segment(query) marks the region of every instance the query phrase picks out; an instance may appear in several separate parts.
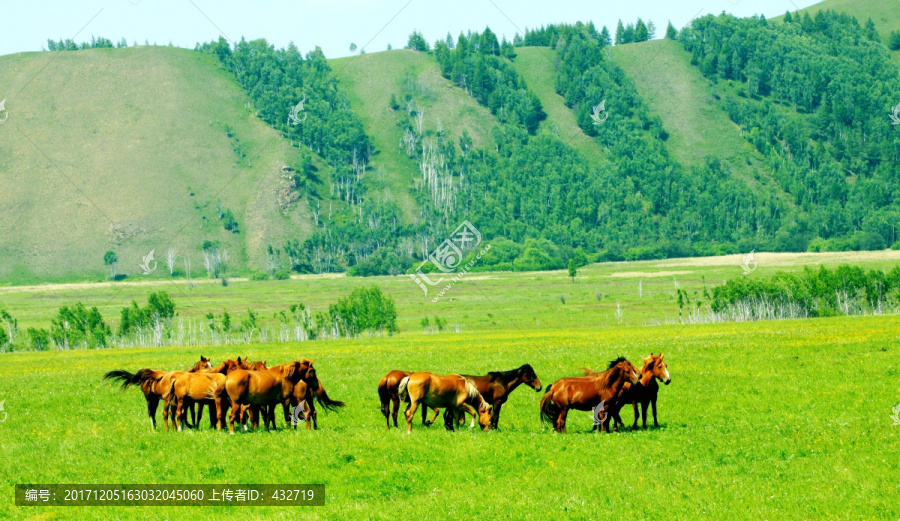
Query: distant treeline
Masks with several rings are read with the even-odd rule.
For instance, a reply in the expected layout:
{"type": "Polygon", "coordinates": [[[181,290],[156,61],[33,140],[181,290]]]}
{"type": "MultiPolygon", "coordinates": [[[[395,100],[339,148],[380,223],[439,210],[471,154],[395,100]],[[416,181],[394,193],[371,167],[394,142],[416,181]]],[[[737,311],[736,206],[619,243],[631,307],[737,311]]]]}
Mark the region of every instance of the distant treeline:
{"type": "Polygon", "coordinates": [[[392,297],[386,295],[376,286],[357,289],[328,307],[327,311],[312,314],[302,303],[275,314],[276,327],[265,327],[259,323],[258,313],[249,308],[238,324],[226,310],[220,315],[209,313],[198,321],[177,319],[175,304],[166,292],[160,291],[149,294],[146,306],[139,306],[136,301],[121,310],[118,327],[115,333],[96,307],[87,308],[80,302],[60,307],[56,315],[50,319],[50,328],[28,328],[23,338],[19,338],[18,323],[5,309],[0,309],[0,352],[24,350],[75,349],[173,345],[177,346],[261,342],[277,339],[281,341],[298,341],[359,336],[365,333],[382,335],[398,333],[396,307],[392,297]]]}
{"type": "Polygon", "coordinates": [[[710,307],[713,312],[720,313],[741,304],[766,303],[775,306],[795,309],[796,315],[814,317],[871,313],[878,314],[897,310],[900,305],[900,267],[895,267],[890,272],[875,270],[866,271],[856,266],[842,265],[832,270],[822,267],[817,270],[807,267],[800,273],[779,272],[768,279],[749,276],[734,278],[722,285],[714,287],[711,294],[710,307]]]}

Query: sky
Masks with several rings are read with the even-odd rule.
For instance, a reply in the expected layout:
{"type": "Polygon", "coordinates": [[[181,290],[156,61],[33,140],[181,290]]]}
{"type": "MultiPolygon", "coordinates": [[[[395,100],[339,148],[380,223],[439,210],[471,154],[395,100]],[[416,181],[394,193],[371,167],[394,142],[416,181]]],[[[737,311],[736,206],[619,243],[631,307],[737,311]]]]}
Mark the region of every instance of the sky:
{"type": "Polygon", "coordinates": [[[591,21],[599,28],[606,25],[613,33],[618,20],[629,23],[639,18],[656,23],[658,37],[662,36],[669,21],[678,28],[685,27],[694,17],[725,12],[740,16],[759,14],[772,17],[812,5],[817,0],[673,0],[592,1],[574,0],[347,0],[343,1],[301,0],[82,0],[77,1],[1,0],[0,5],[0,55],[39,50],[46,47],[47,39],[73,39],[78,43],[100,35],[116,42],[124,37],[130,45],[145,43],[193,48],[196,43],[217,39],[221,34],[230,40],[265,38],[279,48],[293,42],[304,52],[320,46],[329,58],[353,55],[349,44],[356,43],[358,51],[374,52],[385,50],[389,44],[400,49],[413,29],[422,32],[429,42],[470,30],[482,30],[487,25],[496,33],[511,39],[518,32],[549,23],[591,21]]]}

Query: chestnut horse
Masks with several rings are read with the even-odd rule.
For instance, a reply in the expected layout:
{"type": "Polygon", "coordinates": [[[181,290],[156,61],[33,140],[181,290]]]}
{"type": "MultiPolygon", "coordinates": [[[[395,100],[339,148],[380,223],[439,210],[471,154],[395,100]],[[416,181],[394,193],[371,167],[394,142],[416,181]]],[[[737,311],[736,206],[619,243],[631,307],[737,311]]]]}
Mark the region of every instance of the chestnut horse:
{"type": "MultiPolygon", "coordinates": [[[[147,403],[148,416],[150,417],[152,430],[156,430],[156,410],[163,395],[170,386],[173,378],[186,371],[167,371],[155,370],[144,368],[133,374],[124,370],[114,370],[106,373],[102,379],[109,380],[117,380],[121,382],[121,388],[126,390],[129,386],[136,385],[140,387],[147,403]]],[[[192,367],[191,372],[210,366],[208,358],[201,356],[201,360],[192,367]]],[[[169,411],[167,406],[163,408],[163,417],[166,428],[168,430],[168,419],[169,411]]]]}
{"type": "MultiPolygon", "coordinates": [[[[398,427],[397,421],[400,401],[398,393],[399,384],[402,379],[414,373],[398,370],[392,370],[379,381],[378,388],[378,392],[381,405],[381,412],[385,416],[388,430],[390,430],[391,416],[393,419],[394,426],[398,427]]],[[[429,422],[427,419],[428,407],[422,407],[422,425],[429,426],[434,423],[440,413],[439,408],[432,408],[434,412],[434,416],[429,422]]]]}
{"type": "Polygon", "coordinates": [[[209,404],[210,408],[211,428],[224,429],[224,415],[228,408],[228,399],[224,392],[224,382],[227,375],[235,370],[242,368],[249,369],[253,366],[239,356],[237,360],[226,360],[216,368],[203,372],[178,374],[173,380],[170,387],[164,394],[163,398],[167,407],[175,406],[175,412],[173,418],[177,420],[178,431],[182,430],[187,408],[192,410],[195,403],[199,404],[199,412],[194,427],[198,427],[201,420],[204,405],[209,404]],[[210,394],[213,398],[209,399],[210,394]]]}
{"type": "MultiPolygon", "coordinates": [[[[639,376],[634,365],[623,357],[611,363],[612,367],[601,373],[595,373],[588,376],[563,378],[551,384],[540,403],[541,420],[551,422],[557,432],[566,433],[566,417],[570,409],[589,411],[603,402],[607,408],[614,408],[626,390],[626,384],[633,385],[638,381],[639,376]]],[[[607,420],[601,428],[609,429],[607,420]]]]}
{"type": "MultiPolygon", "coordinates": [[[[493,430],[498,428],[501,407],[506,403],[510,393],[523,383],[538,392],[542,390],[542,385],[534,370],[528,363],[516,369],[508,371],[493,371],[484,376],[462,375],[469,381],[473,383],[484,399],[493,406],[492,417],[490,426],[493,430]]],[[[474,428],[474,416],[471,423],[474,428]]]]}
{"type": "MultiPolygon", "coordinates": [[[[313,366],[313,361],[304,359],[258,371],[238,369],[226,376],[225,389],[232,404],[232,408],[229,418],[229,431],[234,434],[234,422],[240,410],[240,406],[247,405],[251,406],[251,415],[256,416],[261,405],[272,405],[289,400],[291,407],[297,406],[298,402],[295,396],[295,388],[299,382],[304,381],[308,385],[316,385],[318,381],[313,366]]],[[[269,414],[273,415],[274,407],[269,407],[269,414]]],[[[253,427],[257,428],[259,423],[254,423],[253,427]]],[[[213,395],[209,393],[208,398],[212,399],[213,395]]]]}
{"type": "Polygon", "coordinates": [[[450,408],[455,411],[461,409],[474,416],[477,412],[482,430],[489,430],[492,414],[492,409],[489,403],[485,401],[474,385],[461,375],[437,375],[427,372],[419,372],[403,378],[398,386],[398,395],[401,401],[409,400],[410,404],[405,411],[407,423],[407,434],[411,433],[412,420],[420,403],[433,408],[450,408]]]}

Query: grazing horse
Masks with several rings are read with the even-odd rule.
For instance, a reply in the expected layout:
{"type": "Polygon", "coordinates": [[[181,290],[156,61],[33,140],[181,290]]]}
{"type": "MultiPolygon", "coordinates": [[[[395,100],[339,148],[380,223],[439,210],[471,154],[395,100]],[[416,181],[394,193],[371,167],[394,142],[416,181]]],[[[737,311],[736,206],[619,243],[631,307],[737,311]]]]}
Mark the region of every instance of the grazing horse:
{"type": "MultiPolygon", "coordinates": [[[[398,427],[397,421],[400,402],[398,391],[399,384],[402,379],[414,373],[398,370],[392,370],[379,381],[378,388],[378,392],[381,405],[381,412],[385,416],[387,424],[387,429],[390,430],[391,416],[393,419],[394,426],[398,427]],[[391,403],[393,406],[391,411],[391,403]]],[[[432,408],[434,412],[434,416],[429,422],[427,419],[428,407],[422,407],[422,425],[429,426],[434,423],[440,413],[439,408],[432,408]]]]}
{"type": "MultiPolygon", "coordinates": [[[[185,371],[165,371],[146,369],[140,370],[133,374],[124,370],[114,370],[106,373],[102,379],[109,380],[119,380],[123,390],[134,384],[140,387],[147,403],[148,415],[150,417],[152,430],[156,430],[156,410],[163,395],[171,385],[172,379],[185,371]]],[[[201,360],[192,367],[190,371],[195,371],[209,366],[209,359],[201,356],[201,360]]],[[[166,430],[169,428],[168,424],[169,408],[164,406],[163,417],[166,430]]]]}
{"type": "MultiPolygon", "coordinates": [[[[490,372],[484,376],[462,375],[469,381],[473,383],[484,399],[493,406],[492,418],[490,427],[494,430],[498,428],[500,412],[503,405],[507,400],[510,393],[523,383],[529,386],[537,392],[541,391],[542,385],[534,370],[528,363],[516,369],[502,372],[498,371],[490,372]]],[[[474,416],[471,423],[474,428],[474,416]]]]}
{"type": "MultiPolygon", "coordinates": [[[[603,402],[605,408],[614,408],[627,389],[628,385],[633,385],[640,379],[636,369],[627,359],[621,358],[611,362],[611,368],[601,373],[595,373],[588,376],[563,378],[551,384],[540,403],[541,420],[551,422],[557,432],[566,433],[566,419],[569,409],[590,411],[603,402]]],[[[608,420],[600,428],[609,431],[608,420]]]]}
{"type": "MultiPolygon", "coordinates": [[[[239,412],[240,406],[251,405],[251,417],[256,415],[261,405],[272,405],[289,400],[292,407],[298,404],[295,394],[295,388],[299,382],[304,381],[308,385],[316,385],[318,381],[313,366],[313,361],[303,359],[258,371],[239,369],[234,371],[227,376],[225,383],[225,389],[232,405],[232,409],[229,418],[229,431],[234,434],[234,422],[239,412]]],[[[273,406],[268,410],[271,416],[275,410],[273,406]]],[[[254,423],[253,427],[257,428],[259,423],[254,423]]],[[[211,393],[208,398],[214,398],[211,393]]]]}
{"type": "Polygon", "coordinates": [[[477,412],[482,430],[489,430],[492,414],[492,406],[485,401],[474,385],[461,375],[437,375],[427,372],[419,372],[403,378],[398,386],[398,394],[401,401],[409,400],[410,404],[406,409],[407,433],[411,433],[412,420],[420,403],[433,408],[450,408],[455,411],[461,408],[474,416],[477,412]]]}

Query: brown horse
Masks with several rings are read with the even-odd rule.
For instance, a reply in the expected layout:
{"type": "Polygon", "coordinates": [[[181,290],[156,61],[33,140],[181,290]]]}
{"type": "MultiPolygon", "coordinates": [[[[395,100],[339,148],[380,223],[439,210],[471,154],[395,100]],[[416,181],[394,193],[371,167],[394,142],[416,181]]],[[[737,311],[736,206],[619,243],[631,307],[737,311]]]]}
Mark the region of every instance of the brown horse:
{"type": "Polygon", "coordinates": [[[193,426],[197,429],[202,418],[203,407],[208,404],[210,408],[211,427],[217,429],[223,429],[225,420],[224,415],[229,405],[228,399],[224,392],[224,382],[227,375],[235,370],[242,368],[248,369],[254,367],[239,356],[237,360],[226,360],[216,368],[201,372],[179,374],[173,378],[170,387],[163,396],[167,409],[174,406],[175,412],[173,417],[177,420],[178,430],[182,430],[182,426],[185,421],[186,410],[192,409],[196,402],[199,406],[199,413],[193,426]],[[213,398],[207,398],[211,394],[213,398]]]}
{"type": "MultiPolygon", "coordinates": [[[[534,370],[528,363],[509,371],[494,371],[482,376],[462,375],[468,380],[473,383],[484,399],[493,406],[491,425],[492,430],[498,428],[500,412],[502,407],[506,402],[510,393],[523,383],[529,386],[537,392],[541,391],[542,385],[534,370]]],[[[474,416],[472,425],[474,428],[474,416]]]]}
{"type": "MultiPolygon", "coordinates": [[[[106,373],[102,379],[109,380],[117,380],[121,382],[121,388],[126,390],[129,386],[136,385],[140,387],[147,403],[148,415],[150,417],[152,430],[156,430],[156,411],[163,394],[170,388],[173,377],[174,378],[185,371],[165,371],[155,370],[144,368],[133,374],[124,370],[114,370],[106,373]]],[[[194,364],[190,371],[198,370],[209,366],[209,359],[202,356],[200,361],[194,364]]],[[[163,407],[163,417],[166,430],[170,427],[168,425],[169,407],[163,407]]]]}
{"type": "MultiPolygon", "coordinates": [[[[251,416],[257,414],[261,405],[272,405],[289,400],[292,408],[299,403],[295,396],[295,387],[300,381],[304,381],[308,385],[316,385],[318,381],[313,366],[313,361],[304,359],[258,371],[238,369],[228,375],[225,382],[225,389],[232,404],[232,409],[229,418],[229,431],[234,434],[234,422],[239,412],[240,406],[251,405],[251,416]]],[[[273,414],[274,408],[269,408],[269,415],[273,414]]],[[[259,423],[255,423],[252,427],[257,428],[259,423]]],[[[213,394],[209,394],[208,398],[213,398],[213,394]]]]}
{"type": "MultiPolygon", "coordinates": [[[[634,365],[623,357],[611,363],[612,367],[604,372],[581,377],[562,378],[551,385],[540,402],[541,419],[552,423],[557,432],[566,433],[566,419],[569,409],[590,411],[602,403],[607,410],[614,407],[626,391],[627,384],[632,385],[638,381],[639,376],[634,365]]],[[[609,431],[608,418],[600,428],[609,431]]]]}
{"type": "MultiPolygon", "coordinates": [[[[379,381],[378,388],[378,392],[381,405],[381,412],[385,416],[388,430],[390,430],[391,416],[393,419],[394,426],[398,427],[397,421],[400,402],[398,391],[399,384],[402,379],[414,373],[398,370],[392,370],[379,381]],[[391,411],[391,403],[393,406],[391,411]]],[[[422,423],[427,427],[434,423],[440,413],[439,408],[432,408],[434,412],[434,416],[429,422],[427,419],[428,407],[422,407],[422,423]]]]}
{"type": "MultiPolygon", "coordinates": [[[[308,385],[304,386],[300,385],[296,386],[294,393],[298,406],[302,405],[295,415],[289,400],[285,400],[282,405],[286,425],[293,425],[295,430],[300,419],[298,414],[302,411],[307,430],[313,429],[317,431],[317,412],[315,406],[316,402],[328,411],[335,411],[345,406],[345,402],[331,399],[320,379],[316,377],[315,381],[308,380],[308,385]]],[[[274,426],[274,413],[271,420],[274,426]]]]}
{"type": "Polygon", "coordinates": [[[460,375],[437,375],[427,372],[419,372],[403,378],[399,385],[398,394],[401,401],[409,400],[410,404],[406,409],[407,433],[411,433],[412,420],[420,403],[433,408],[450,408],[455,411],[461,408],[473,416],[477,412],[482,430],[489,430],[492,413],[491,405],[486,402],[473,384],[460,375]]]}

